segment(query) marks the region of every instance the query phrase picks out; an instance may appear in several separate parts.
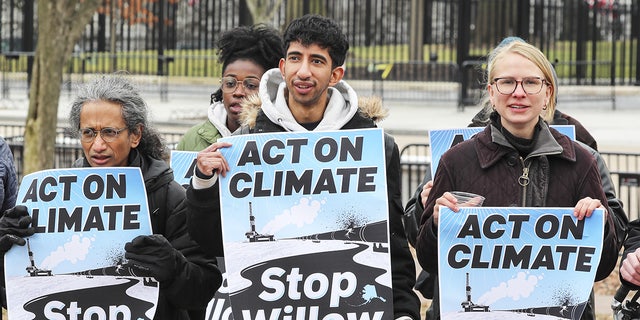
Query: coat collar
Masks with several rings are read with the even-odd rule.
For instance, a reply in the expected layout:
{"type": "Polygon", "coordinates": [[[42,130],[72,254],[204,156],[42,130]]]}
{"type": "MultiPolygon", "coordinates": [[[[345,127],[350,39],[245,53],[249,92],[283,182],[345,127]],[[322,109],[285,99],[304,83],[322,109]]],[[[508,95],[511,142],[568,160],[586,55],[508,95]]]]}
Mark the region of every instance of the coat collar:
{"type": "MultiPolygon", "coordinates": [[[[575,147],[572,141],[566,136],[554,129],[549,127],[547,123],[540,119],[539,124],[541,128],[538,139],[533,151],[527,157],[527,159],[540,156],[555,156],[572,162],[576,162],[576,154],[575,147]]],[[[477,135],[476,151],[482,168],[487,168],[493,165],[504,157],[516,152],[498,128],[492,125],[488,125],[485,130],[477,135]]]]}

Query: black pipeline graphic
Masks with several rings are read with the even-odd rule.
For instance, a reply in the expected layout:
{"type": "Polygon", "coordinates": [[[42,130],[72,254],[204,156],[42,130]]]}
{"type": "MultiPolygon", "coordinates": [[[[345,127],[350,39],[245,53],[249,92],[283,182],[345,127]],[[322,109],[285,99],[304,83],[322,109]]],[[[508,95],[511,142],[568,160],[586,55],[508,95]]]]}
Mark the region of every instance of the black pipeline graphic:
{"type": "Polygon", "coordinates": [[[307,236],[298,237],[295,239],[329,240],[361,241],[368,242],[387,242],[386,231],[387,226],[385,221],[381,221],[369,224],[360,227],[353,227],[348,229],[316,234],[307,236]]]}
{"type": "Polygon", "coordinates": [[[25,310],[34,314],[35,319],[69,319],[66,317],[72,315],[79,319],[87,319],[92,318],[94,314],[100,319],[149,319],[144,313],[154,305],[146,301],[137,299],[126,294],[126,290],[135,285],[140,281],[136,279],[127,279],[125,283],[103,287],[80,289],[46,295],[27,302],[24,307],[25,310]],[[137,303],[130,303],[135,300],[137,303]]]}
{"type": "Polygon", "coordinates": [[[376,284],[375,279],[384,274],[385,270],[360,264],[354,261],[354,256],[361,252],[369,249],[369,244],[355,243],[356,247],[352,249],[295,256],[269,261],[249,267],[240,273],[245,279],[261,279],[261,283],[254,283],[242,291],[230,293],[235,319],[281,319],[286,316],[298,320],[302,319],[315,320],[329,316],[333,318],[384,319],[385,301],[392,301],[392,288],[376,284]],[[247,302],[255,301],[256,296],[260,298],[261,305],[257,306],[247,302]],[[358,270],[358,277],[348,270],[358,270]],[[330,264],[322,263],[331,260],[330,264]]]}

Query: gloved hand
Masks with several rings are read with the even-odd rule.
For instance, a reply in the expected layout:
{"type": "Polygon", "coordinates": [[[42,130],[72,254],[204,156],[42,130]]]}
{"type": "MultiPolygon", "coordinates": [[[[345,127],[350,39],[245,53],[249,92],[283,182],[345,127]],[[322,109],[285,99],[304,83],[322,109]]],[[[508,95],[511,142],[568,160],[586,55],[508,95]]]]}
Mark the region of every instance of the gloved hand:
{"type": "Polygon", "coordinates": [[[181,256],[177,250],[173,248],[167,239],[161,235],[149,235],[147,236],[138,236],[131,241],[125,244],[125,257],[128,261],[127,265],[132,268],[147,276],[151,276],[161,282],[173,280],[177,268],[178,260],[181,256]]]}
{"type": "Polygon", "coordinates": [[[0,219],[0,253],[4,254],[15,244],[22,246],[27,242],[22,238],[33,235],[35,232],[35,228],[31,224],[32,221],[27,208],[21,204],[5,211],[0,219]]]}

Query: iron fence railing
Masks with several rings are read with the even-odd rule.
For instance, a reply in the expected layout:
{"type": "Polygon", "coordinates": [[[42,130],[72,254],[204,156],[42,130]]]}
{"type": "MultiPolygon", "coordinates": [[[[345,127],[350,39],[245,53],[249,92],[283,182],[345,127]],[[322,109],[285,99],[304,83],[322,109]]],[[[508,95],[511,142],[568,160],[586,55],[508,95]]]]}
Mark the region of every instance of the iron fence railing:
{"type": "MultiPolygon", "coordinates": [[[[640,49],[640,6],[633,0],[599,1],[573,0],[556,1],[552,0],[424,0],[337,0],[317,1],[271,0],[261,1],[269,16],[253,17],[243,1],[146,1],[132,7],[131,1],[112,2],[103,0],[102,8],[96,12],[76,46],[65,71],[69,76],[125,70],[131,74],[162,77],[218,77],[222,69],[216,58],[215,45],[222,33],[234,27],[262,21],[282,31],[293,18],[309,13],[324,15],[333,19],[342,26],[352,48],[346,63],[348,80],[373,80],[392,95],[394,89],[386,86],[411,82],[443,82],[453,85],[460,84],[459,105],[477,104],[477,79],[482,80],[482,73],[473,68],[505,37],[518,36],[539,47],[554,65],[562,85],[599,85],[614,86],[640,84],[640,70],[637,66],[640,49]]],[[[38,29],[37,6],[31,1],[16,1],[0,0],[0,64],[3,72],[28,74],[32,70],[38,29]]],[[[399,97],[418,100],[433,99],[406,90],[399,97]]],[[[160,86],[161,95],[166,93],[166,82],[151,83],[160,86]]],[[[2,82],[4,94],[8,82],[2,82]]]]}

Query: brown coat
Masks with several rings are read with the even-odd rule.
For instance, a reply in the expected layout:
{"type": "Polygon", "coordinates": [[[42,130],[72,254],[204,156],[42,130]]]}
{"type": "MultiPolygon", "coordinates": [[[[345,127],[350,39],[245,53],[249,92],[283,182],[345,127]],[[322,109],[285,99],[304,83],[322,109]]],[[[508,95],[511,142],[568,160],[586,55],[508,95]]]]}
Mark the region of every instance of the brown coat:
{"type": "MultiPolygon", "coordinates": [[[[418,260],[425,270],[432,273],[437,273],[437,237],[432,217],[435,200],[445,192],[454,190],[470,192],[486,196],[483,206],[500,207],[516,206],[521,207],[574,207],[579,200],[585,197],[599,199],[609,211],[606,198],[602,188],[597,163],[592,155],[565,136],[550,128],[541,119],[540,124],[542,128],[535,148],[526,159],[522,159],[517,152],[507,141],[497,128],[491,125],[471,139],[454,146],[441,157],[434,181],[434,187],[431,191],[422,218],[421,227],[416,246],[418,260]],[[529,167],[530,184],[525,188],[518,183],[518,179],[522,174],[524,165],[529,167]]],[[[612,215],[608,214],[606,222],[601,262],[596,273],[596,281],[606,278],[616,265],[619,247],[612,215]]]]}

